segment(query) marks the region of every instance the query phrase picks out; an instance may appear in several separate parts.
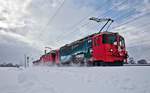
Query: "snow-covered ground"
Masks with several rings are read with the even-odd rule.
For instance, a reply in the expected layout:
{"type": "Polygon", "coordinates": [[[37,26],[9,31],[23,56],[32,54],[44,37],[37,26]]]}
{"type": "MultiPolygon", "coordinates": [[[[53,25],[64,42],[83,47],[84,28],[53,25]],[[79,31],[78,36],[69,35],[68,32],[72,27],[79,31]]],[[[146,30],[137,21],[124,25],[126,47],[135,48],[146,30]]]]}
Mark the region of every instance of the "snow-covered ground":
{"type": "Polygon", "coordinates": [[[0,93],[150,93],[150,66],[146,66],[142,67],[138,66],[139,67],[129,67],[125,66],[123,67],[34,67],[25,69],[23,68],[0,68],[0,93]]]}

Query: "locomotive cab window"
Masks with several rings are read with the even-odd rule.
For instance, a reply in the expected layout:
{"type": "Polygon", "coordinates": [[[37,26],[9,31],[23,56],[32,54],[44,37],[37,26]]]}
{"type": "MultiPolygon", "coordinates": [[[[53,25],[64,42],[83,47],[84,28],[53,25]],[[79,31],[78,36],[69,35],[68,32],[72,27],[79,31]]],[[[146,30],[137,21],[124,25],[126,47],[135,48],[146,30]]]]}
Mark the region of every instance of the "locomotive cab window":
{"type": "Polygon", "coordinates": [[[91,48],[92,48],[92,40],[90,38],[88,41],[88,47],[91,48]]]}
{"type": "Polygon", "coordinates": [[[103,43],[106,44],[115,44],[113,43],[117,41],[117,37],[115,35],[109,34],[104,34],[103,37],[103,43]]]}
{"type": "Polygon", "coordinates": [[[120,46],[125,47],[125,43],[124,38],[120,37],[120,46]]]}

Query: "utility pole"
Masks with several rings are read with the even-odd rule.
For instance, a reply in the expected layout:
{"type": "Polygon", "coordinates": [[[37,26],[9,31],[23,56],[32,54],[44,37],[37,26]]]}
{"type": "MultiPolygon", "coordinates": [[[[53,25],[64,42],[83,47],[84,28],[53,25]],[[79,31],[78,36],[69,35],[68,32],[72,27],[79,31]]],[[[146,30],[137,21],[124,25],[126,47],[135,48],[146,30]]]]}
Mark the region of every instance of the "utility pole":
{"type": "Polygon", "coordinates": [[[24,65],[26,69],[26,54],[24,54],[24,65]]]}
{"type": "Polygon", "coordinates": [[[100,29],[99,33],[104,29],[106,25],[110,22],[110,23],[106,30],[106,32],[112,23],[113,22],[115,21],[109,18],[102,18],[98,19],[100,18],[91,17],[91,18],[88,19],[91,20],[98,22],[96,23],[102,22],[106,22],[102,28],[100,29]]]}
{"type": "Polygon", "coordinates": [[[27,58],[27,67],[29,67],[29,56],[27,56],[26,60],[27,58]]]}
{"type": "Polygon", "coordinates": [[[24,64],[25,68],[29,67],[29,55],[28,57],[25,53],[24,56],[24,64]]]}

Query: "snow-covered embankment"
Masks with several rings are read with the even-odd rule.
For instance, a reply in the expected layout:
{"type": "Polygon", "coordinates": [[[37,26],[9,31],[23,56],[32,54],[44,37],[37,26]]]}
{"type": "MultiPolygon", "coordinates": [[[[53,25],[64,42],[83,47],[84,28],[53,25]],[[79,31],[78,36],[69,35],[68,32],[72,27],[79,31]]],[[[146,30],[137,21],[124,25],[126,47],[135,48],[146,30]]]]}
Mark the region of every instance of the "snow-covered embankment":
{"type": "Polygon", "coordinates": [[[31,68],[24,69],[12,68],[0,68],[0,93],[149,93],[150,91],[150,67],[35,67],[31,68]]]}

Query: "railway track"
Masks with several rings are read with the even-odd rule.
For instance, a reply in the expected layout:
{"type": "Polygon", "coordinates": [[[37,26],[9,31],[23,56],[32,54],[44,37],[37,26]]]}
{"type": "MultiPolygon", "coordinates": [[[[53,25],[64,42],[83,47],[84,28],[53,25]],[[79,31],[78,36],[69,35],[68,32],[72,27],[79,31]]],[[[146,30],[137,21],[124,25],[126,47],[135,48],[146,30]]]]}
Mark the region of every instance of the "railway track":
{"type": "Polygon", "coordinates": [[[125,64],[122,66],[150,66],[150,64],[125,64]]]}

